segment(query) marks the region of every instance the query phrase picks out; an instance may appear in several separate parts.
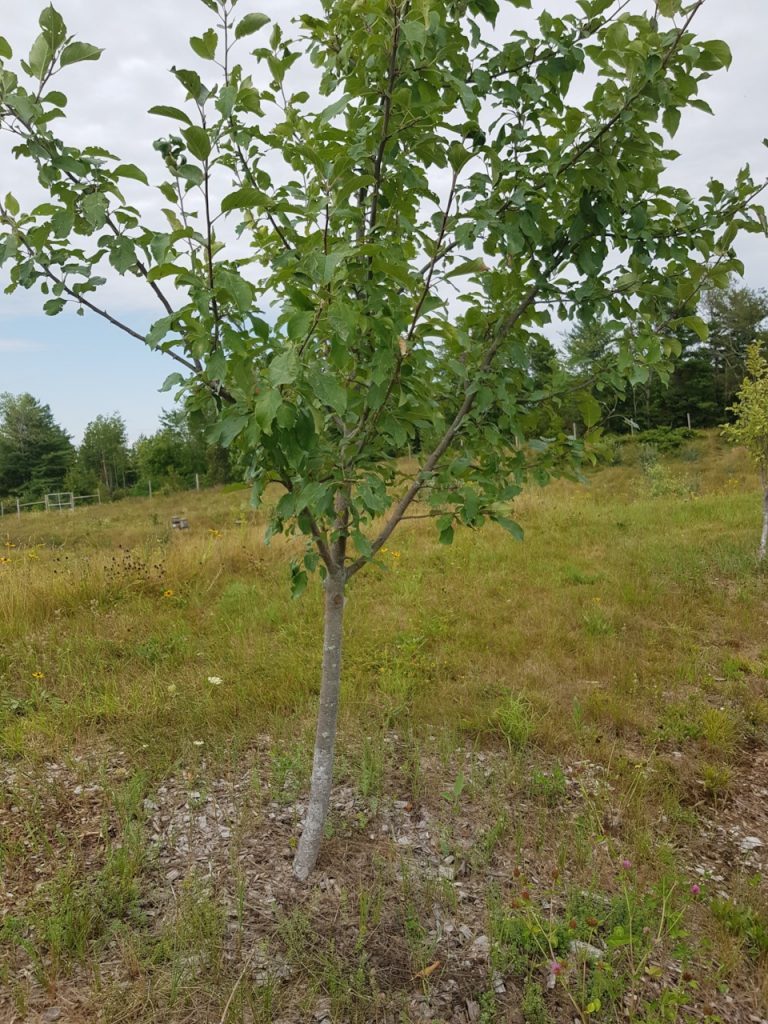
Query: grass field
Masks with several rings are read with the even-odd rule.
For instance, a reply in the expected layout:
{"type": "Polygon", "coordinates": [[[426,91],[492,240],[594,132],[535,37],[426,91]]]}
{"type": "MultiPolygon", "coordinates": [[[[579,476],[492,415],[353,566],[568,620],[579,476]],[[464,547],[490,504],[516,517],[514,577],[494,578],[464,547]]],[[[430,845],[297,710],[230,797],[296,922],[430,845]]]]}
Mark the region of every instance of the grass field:
{"type": "Polygon", "coordinates": [[[320,590],[315,583],[298,602],[289,597],[285,539],[263,546],[264,518],[248,509],[247,490],[212,491],[0,519],[0,741],[4,782],[0,814],[0,1019],[123,1022],[455,1022],[762,1021],[768,1013],[768,779],[768,578],[755,562],[760,513],[756,481],[744,456],[706,434],[666,461],[603,468],[584,486],[561,484],[529,492],[517,505],[524,543],[492,527],[442,548],[428,525],[405,523],[381,561],[353,581],[348,608],[337,790],[324,853],[309,888],[293,883],[289,866],[307,786],[320,656],[320,590]],[[170,530],[174,513],[189,517],[189,531],[170,530]]]}

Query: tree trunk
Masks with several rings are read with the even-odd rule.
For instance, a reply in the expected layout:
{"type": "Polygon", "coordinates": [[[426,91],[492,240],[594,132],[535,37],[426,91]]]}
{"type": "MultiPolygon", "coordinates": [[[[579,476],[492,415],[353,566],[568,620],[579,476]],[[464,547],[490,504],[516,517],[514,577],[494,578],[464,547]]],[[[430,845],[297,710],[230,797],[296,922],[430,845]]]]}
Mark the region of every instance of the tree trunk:
{"type": "Polygon", "coordinates": [[[760,545],[759,550],[759,560],[764,560],[766,554],[766,550],[768,546],[768,487],[764,483],[763,506],[763,525],[760,545]]]}
{"type": "Polygon", "coordinates": [[[293,865],[293,872],[303,882],[313,870],[319,853],[331,793],[335,740],[339,701],[344,607],[345,575],[343,569],[325,577],[324,643],[321,687],[309,802],[304,826],[293,865]]]}

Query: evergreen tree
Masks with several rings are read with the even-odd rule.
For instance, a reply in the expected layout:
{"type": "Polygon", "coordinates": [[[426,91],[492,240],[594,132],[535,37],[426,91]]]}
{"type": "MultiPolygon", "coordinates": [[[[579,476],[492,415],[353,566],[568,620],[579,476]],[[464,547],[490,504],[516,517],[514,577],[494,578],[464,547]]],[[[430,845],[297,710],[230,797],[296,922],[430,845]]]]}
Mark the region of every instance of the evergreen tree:
{"type": "Polygon", "coordinates": [[[35,499],[46,493],[60,489],[74,456],[74,449],[69,436],[54,420],[50,407],[41,403],[27,392],[16,396],[5,392],[0,397],[0,494],[35,499]]]}

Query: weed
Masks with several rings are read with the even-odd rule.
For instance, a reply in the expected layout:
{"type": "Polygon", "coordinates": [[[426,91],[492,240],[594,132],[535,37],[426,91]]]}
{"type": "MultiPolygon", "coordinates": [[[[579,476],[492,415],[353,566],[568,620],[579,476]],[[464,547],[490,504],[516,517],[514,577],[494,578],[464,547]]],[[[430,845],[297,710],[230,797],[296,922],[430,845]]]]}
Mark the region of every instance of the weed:
{"type": "Polygon", "coordinates": [[[548,806],[553,807],[560,803],[565,797],[567,792],[566,777],[560,765],[556,765],[548,771],[533,769],[527,784],[527,789],[531,796],[548,806]]]}
{"type": "Polygon", "coordinates": [[[713,915],[729,932],[740,940],[751,957],[756,958],[768,954],[768,913],[743,903],[739,903],[726,899],[712,901],[710,909],[713,915]]]}
{"type": "Polygon", "coordinates": [[[533,709],[530,701],[520,695],[510,694],[502,705],[495,709],[492,719],[492,724],[505,740],[511,753],[523,751],[528,745],[535,728],[533,709]]]}
{"type": "Polygon", "coordinates": [[[717,802],[728,794],[732,786],[733,780],[733,771],[728,765],[708,763],[704,763],[701,768],[701,780],[706,793],[717,802]]]}
{"type": "Polygon", "coordinates": [[[527,978],[523,990],[523,995],[520,1010],[525,1024],[551,1024],[552,1019],[547,1008],[541,987],[533,978],[527,978]]]}

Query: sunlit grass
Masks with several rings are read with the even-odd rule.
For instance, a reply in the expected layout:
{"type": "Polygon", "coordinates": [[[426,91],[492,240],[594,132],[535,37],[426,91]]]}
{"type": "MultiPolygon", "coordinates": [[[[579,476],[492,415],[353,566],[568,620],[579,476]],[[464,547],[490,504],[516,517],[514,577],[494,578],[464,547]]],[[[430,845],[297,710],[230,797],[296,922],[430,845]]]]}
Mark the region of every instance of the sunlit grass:
{"type": "MultiPolygon", "coordinates": [[[[534,711],[533,740],[546,748],[584,742],[585,732],[652,738],[668,701],[718,676],[728,657],[764,658],[764,578],[753,561],[759,506],[749,468],[738,454],[705,437],[696,461],[675,459],[669,472],[698,475],[698,497],[648,497],[642,473],[632,466],[603,469],[585,486],[559,484],[527,493],[516,508],[527,537],[521,545],[496,528],[458,534],[453,547],[441,547],[428,523],[405,523],[384,557],[385,569],[370,567],[352,583],[347,621],[344,678],[344,717],[347,730],[372,720],[406,720],[411,727],[442,725],[481,734],[494,730],[494,716],[512,697],[523,696],[534,711]]],[[[40,756],[97,742],[123,747],[162,770],[201,739],[210,753],[264,731],[301,732],[311,719],[319,676],[321,602],[317,580],[299,602],[289,597],[286,564],[293,540],[263,545],[264,519],[248,509],[246,490],[221,490],[4,519],[0,596],[0,671],[3,681],[2,744],[10,756],[40,756]],[[191,520],[189,531],[170,530],[170,517],[181,512],[191,520]]],[[[721,745],[733,749],[739,737],[729,733],[721,745]]]]}

